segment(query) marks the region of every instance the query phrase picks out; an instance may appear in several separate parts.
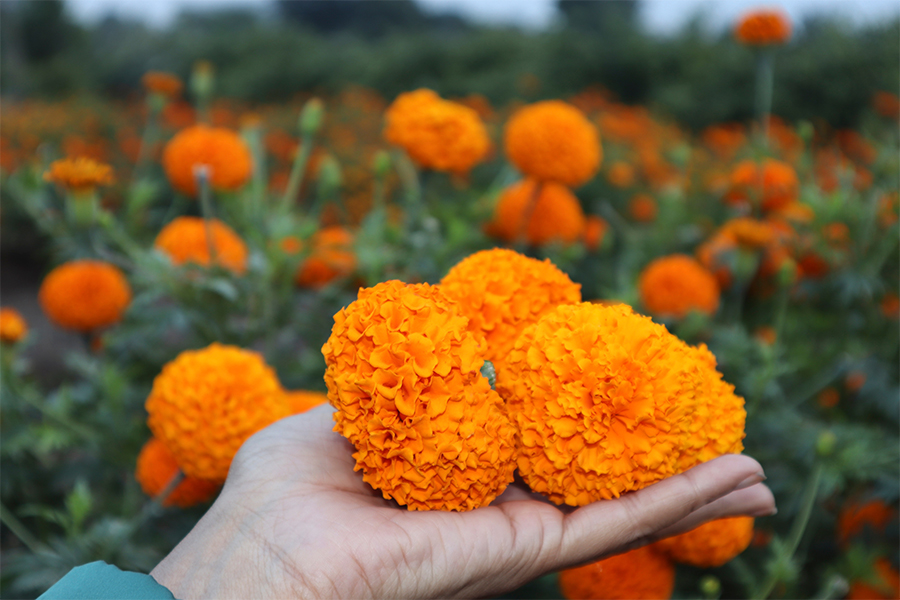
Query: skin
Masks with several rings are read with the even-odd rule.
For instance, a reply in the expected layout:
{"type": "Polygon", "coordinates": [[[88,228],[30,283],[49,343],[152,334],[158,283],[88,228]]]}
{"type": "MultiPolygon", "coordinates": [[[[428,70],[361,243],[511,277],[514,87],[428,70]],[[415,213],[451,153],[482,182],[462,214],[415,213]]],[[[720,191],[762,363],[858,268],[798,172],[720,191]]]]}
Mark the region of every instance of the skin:
{"type": "Polygon", "coordinates": [[[759,464],[748,456],[726,455],[616,500],[601,501],[576,509],[558,508],[514,483],[491,506],[464,513],[409,511],[373,490],[354,469],[353,447],[332,429],[331,408],[323,405],[307,413],[284,419],[249,438],[235,457],[225,487],[216,502],[183,541],[150,574],[178,598],[417,598],[482,597],[509,591],[542,574],[607,557],[695,527],[711,519],[737,515],[764,516],[776,513],[772,494],[761,482],[765,477],[759,464]]]}

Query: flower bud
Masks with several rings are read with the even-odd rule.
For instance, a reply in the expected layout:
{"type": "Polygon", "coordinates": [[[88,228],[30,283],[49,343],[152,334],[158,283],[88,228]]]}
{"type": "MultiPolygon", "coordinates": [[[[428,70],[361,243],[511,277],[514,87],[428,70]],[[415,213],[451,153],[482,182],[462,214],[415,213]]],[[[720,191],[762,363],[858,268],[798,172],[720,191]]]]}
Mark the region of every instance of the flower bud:
{"type": "Polygon", "coordinates": [[[719,579],[715,576],[707,575],[700,580],[700,590],[704,597],[710,599],[718,598],[721,593],[721,584],[719,579]]]}
{"type": "Polygon", "coordinates": [[[373,158],[372,167],[375,177],[380,179],[386,176],[391,165],[390,155],[385,150],[379,150],[373,158]]]}
{"type": "Polygon", "coordinates": [[[299,119],[299,126],[301,134],[305,137],[315,135],[321,127],[324,109],[322,101],[317,98],[312,98],[306,103],[301,111],[299,119]]]}
{"type": "Polygon", "coordinates": [[[318,190],[320,197],[325,198],[332,196],[342,185],[342,176],[340,166],[336,159],[331,156],[325,156],[321,161],[318,172],[318,190]]]}
{"type": "Polygon", "coordinates": [[[796,280],[797,276],[797,265],[795,261],[787,257],[782,263],[778,273],[779,281],[781,285],[786,286],[793,284],[796,280]]]}
{"type": "Polygon", "coordinates": [[[213,66],[209,61],[201,60],[194,63],[190,81],[191,89],[193,93],[201,102],[205,102],[211,95],[213,90],[214,80],[213,66]]]}
{"type": "Polygon", "coordinates": [[[819,457],[826,457],[831,455],[834,451],[837,441],[836,435],[831,430],[824,430],[819,435],[816,442],[816,452],[819,457]]]}

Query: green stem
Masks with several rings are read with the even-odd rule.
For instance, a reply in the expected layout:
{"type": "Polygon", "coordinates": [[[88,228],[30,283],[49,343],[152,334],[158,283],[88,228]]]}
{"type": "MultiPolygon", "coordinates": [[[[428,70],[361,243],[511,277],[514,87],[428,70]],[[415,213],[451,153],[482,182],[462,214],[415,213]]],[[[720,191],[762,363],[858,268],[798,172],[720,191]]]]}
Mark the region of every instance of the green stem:
{"type": "Polygon", "coordinates": [[[756,77],[756,105],[757,115],[760,123],[764,147],[768,146],[768,137],[769,130],[768,117],[771,111],[772,103],[774,82],[773,53],[771,49],[767,48],[763,48],[759,53],[757,58],[756,77]]]}
{"type": "Polygon", "coordinates": [[[0,502],[0,522],[7,526],[18,539],[33,553],[38,553],[42,547],[41,543],[13,514],[5,505],[0,502]]]}
{"type": "Polygon", "coordinates": [[[209,172],[208,167],[204,166],[196,168],[195,175],[199,192],[201,206],[204,222],[206,238],[209,256],[209,264],[211,268],[215,264],[217,259],[212,227],[214,216],[211,198],[211,192],[209,184],[209,172]]]}
{"type": "Polygon", "coordinates": [[[159,114],[165,102],[159,102],[156,98],[148,101],[149,112],[147,122],[140,143],[139,150],[132,177],[132,187],[139,178],[142,168],[149,157],[150,149],[155,142],[157,137],[158,129],[157,123],[159,114]]]}
{"type": "MultiPolygon", "coordinates": [[[[815,504],[824,469],[822,462],[817,462],[806,488],[802,502],[801,509],[794,521],[788,538],[788,542],[784,547],[784,553],[781,559],[785,561],[791,559],[795,553],[800,543],[815,504]]],[[[758,600],[765,600],[770,596],[779,580],[777,571],[771,574],[763,586],[760,593],[753,597],[758,600]]]]}
{"type": "Polygon", "coordinates": [[[307,163],[312,151],[313,141],[313,137],[304,135],[301,140],[301,146],[296,154],[286,189],[282,199],[282,207],[286,213],[296,200],[302,185],[307,163]]]}

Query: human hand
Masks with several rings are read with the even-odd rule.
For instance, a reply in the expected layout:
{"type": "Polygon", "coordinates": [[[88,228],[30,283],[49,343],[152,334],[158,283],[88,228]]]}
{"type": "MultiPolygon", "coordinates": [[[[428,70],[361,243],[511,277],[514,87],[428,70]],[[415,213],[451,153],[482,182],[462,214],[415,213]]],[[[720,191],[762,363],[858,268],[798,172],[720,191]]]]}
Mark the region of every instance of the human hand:
{"type": "Polygon", "coordinates": [[[408,511],[371,488],[354,469],[351,444],[332,430],[332,408],[321,406],[309,412],[279,421],[250,438],[236,455],[221,495],[192,531],[150,574],[178,598],[287,598],[291,597],[388,598],[481,597],[508,591],[542,574],[616,554],[693,528],[709,520],[742,514],[763,516],[775,513],[773,494],[762,484],[763,470],[752,457],[726,455],[616,500],[599,501],[572,511],[548,504],[515,483],[490,506],[468,512],[408,511]]]}

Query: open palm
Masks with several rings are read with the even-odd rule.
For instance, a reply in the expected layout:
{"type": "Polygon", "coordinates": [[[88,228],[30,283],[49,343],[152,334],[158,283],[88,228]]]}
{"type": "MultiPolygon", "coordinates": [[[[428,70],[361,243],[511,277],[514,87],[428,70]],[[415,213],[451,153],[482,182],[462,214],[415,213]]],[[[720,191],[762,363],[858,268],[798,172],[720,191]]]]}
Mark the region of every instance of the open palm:
{"type": "Polygon", "coordinates": [[[759,482],[764,478],[759,463],[748,457],[729,454],[620,499],[598,502],[572,511],[541,501],[518,484],[512,486],[490,506],[464,513],[407,511],[371,488],[353,468],[352,445],[332,430],[331,407],[324,407],[280,421],[248,439],[235,458],[222,494],[197,526],[151,574],[179,599],[207,597],[276,598],[302,597],[377,598],[480,597],[512,589],[544,573],[614,554],[694,527],[710,519],[741,514],[760,516],[774,513],[773,495],[759,482]]]}

